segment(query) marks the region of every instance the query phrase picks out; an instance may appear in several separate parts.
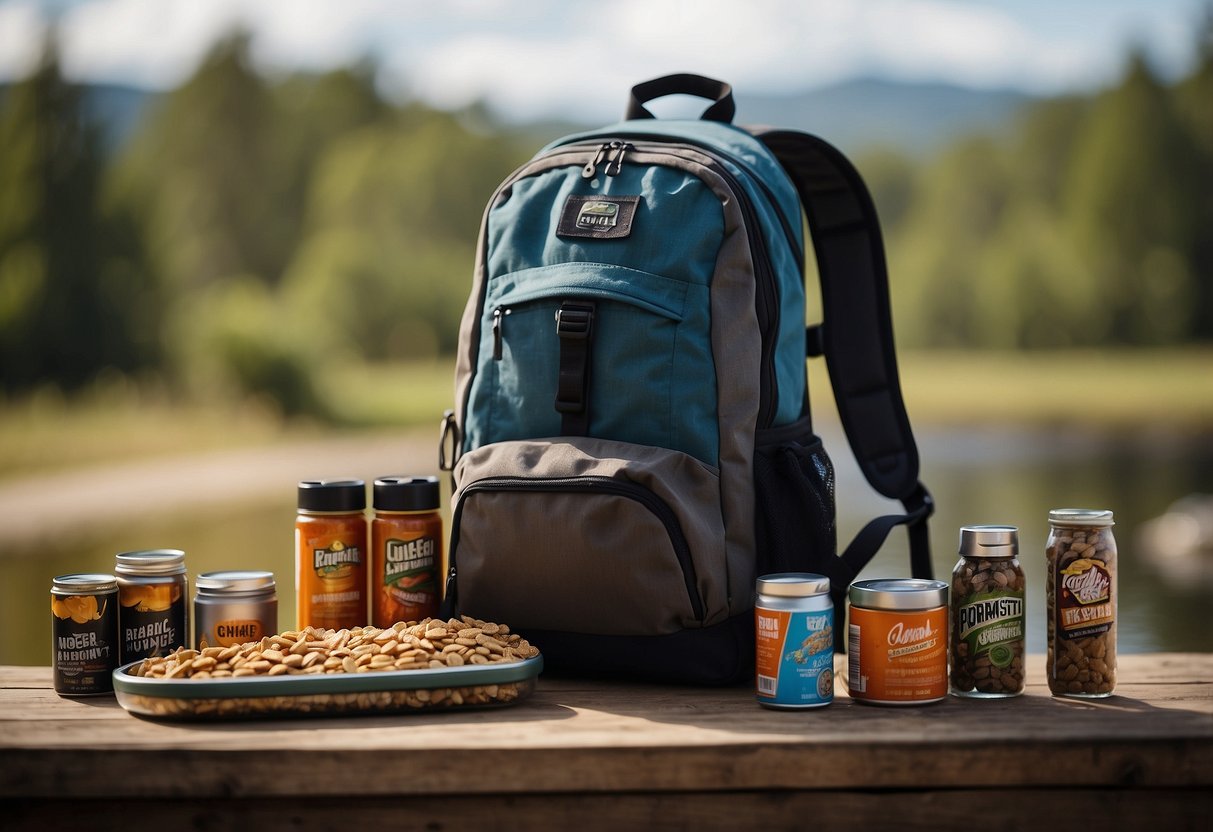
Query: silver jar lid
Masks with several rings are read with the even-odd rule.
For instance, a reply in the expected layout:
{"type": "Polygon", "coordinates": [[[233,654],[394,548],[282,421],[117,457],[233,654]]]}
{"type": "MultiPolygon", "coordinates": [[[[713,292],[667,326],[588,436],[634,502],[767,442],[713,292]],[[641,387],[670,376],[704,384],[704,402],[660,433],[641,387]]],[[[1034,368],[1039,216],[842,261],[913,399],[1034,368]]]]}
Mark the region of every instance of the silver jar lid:
{"type": "Polygon", "coordinates": [[[757,579],[756,587],[759,594],[780,597],[806,597],[827,594],[830,590],[830,582],[828,577],[813,573],[775,573],[762,576],[757,579]]]}
{"type": "Polygon", "coordinates": [[[851,604],[862,608],[901,611],[928,609],[947,605],[949,583],[938,580],[907,578],[887,578],[858,581],[851,584],[848,594],[851,604]]]}
{"type": "Polygon", "coordinates": [[[100,573],[75,573],[52,578],[52,591],[55,592],[76,594],[104,592],[117,589],[117,581],[115,575],[100,573]]]}
{"type": "Polygon", "coordinates": [[[121,575],[172,575],[185,573],[184,551],[177,549],[151,549],[121,553],[116,556],[115,572],[121,575]]]}
{"type": "Polygon", "coordinates": [[[1070,527],[1105,527],[1114,525],[1112,510],[1100,510],[1065,508],[1050,510],[1049,515],[1049,521],[1051,525],[1070,527]]]}
{"type": "Polygon", "coordinates": [[[961,527],[958,554],[964,557],[983,558],[1016,558],[1019,552],[1017,527],[1006,525],[975,525],[961,527]]]}
{"type": "Polygon", "coordinates": [[[227,570],[200,574],[195,581],[195,587],[199,595],[216,596],[243,596],[273,593],[276,588],[274,575],[271,571],[253,570],[227,570]]]}

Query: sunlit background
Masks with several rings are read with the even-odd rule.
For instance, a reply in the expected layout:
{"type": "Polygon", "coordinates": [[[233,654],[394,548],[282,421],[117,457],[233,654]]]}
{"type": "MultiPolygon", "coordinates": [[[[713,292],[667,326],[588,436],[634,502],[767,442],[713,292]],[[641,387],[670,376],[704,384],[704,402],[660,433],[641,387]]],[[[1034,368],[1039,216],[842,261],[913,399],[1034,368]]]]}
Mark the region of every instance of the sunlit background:
{"type": "MultiPolygon", "coordinates": [[[[1029,650],[1043,651],[1043,547],[1048,509],[1069,506],[1114,509],[1122,555],[1122,649],[1213,650],[1206,600],[1213,589],[1213,207],[1213,4],[1199,0],[971,0],[753,0],[749,3],[618,0],[609,4],[513,0],[266,2],[164,0],[0,1],[0,569],[0,628],[29,637],[0,641],[0,663],[48,663],[46,597],[52,575],[110,569],[119,550],[184,547],[191,575],[219,568],[272,568],[279,577],[284,628],[294,621],[292,539],[294,484],[300,478],[437,472],[437,419],[453,400],[452,355],[470,282],[479,217],[497,183],[550,139],[620,118],[632,83],[685,70],[732,82],[740,121],[802,128],[833,141],[854,159],[873,192],[884,224],[903,385],[923,456],[923,477],[940,504],[932,531],[937,572],[950,571],[960,524],[1018,524],[1031,583],[1029,650]]],[[[835,421],[823,366],[810,366],[816,418],[838,467],[841,538],[887,507],[867,492],[835,421]]],[[[905,542],[895,537],[864,576],[908,573],[905,542]]],[[[694,116],[701,104],[659,101],[659,115],[694,116]]]]}

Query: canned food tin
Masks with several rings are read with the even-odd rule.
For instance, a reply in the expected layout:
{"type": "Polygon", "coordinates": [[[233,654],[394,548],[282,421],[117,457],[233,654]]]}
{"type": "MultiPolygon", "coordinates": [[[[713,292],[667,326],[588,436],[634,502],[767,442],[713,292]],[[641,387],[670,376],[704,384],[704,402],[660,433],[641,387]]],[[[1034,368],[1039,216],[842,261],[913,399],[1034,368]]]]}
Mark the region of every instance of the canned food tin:
{"type": "Polygon", "coordinates": [[[118,588],[115,576],[108,574],[71,574],[53,578],[51,590],[53,677],[55,691],[62,696],[80,696],[106,694],[113,691],[112,673],[119,665],[118,602],[118,588]]]}
{"type": "Polygon", "coordinates": [[[923,704],[943,700],[948,692],[947,652],[948,632],[948,582],[920,579],[877,579],[854,582],[849,589],[850,617],[848,636],[848,689],[852,700],[875,704],[923,704]]]}
{"type": "Polygon", "coordinates": [[[756,691],[758,703],[768,707],[796,709],[826,706],[833,700],[833,604],[829,594],[830,584],[828,577],[811,573],[777,573],[758,578],[755,611],[757,672],[756,691]]]}
{"type": "Polygon", "coordinates": [[[242,571],[205,572],[197,577],[194,601],[195,640],[198,648],[237,645],[258,640],[278,632],[278,606],[275,577],[271,571],[242,571]]]}
{"type": "Polygon", "coordinates": [[[176,549],[152,549],[117,554],[115,570],[118,585],[120,608],[121,663],[125,664],[138,659],[166,654],[189,643],[187,608],[187,580],[183,551],[176,549]]]}

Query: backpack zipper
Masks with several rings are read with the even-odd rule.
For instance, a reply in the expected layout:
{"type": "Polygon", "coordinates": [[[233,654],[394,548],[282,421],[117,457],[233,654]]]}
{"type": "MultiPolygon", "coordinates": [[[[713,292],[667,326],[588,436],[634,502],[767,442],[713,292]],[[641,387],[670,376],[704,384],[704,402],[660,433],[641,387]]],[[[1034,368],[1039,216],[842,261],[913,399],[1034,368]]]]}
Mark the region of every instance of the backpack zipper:
{"type": "Polygon", "coordinates": [[[650,511],[665,527],[683,575],[689,600],[695,619],[703,621],[704,607],[697,583],[697,576],[689,546],[676,515],[667,503],[650,490],[636,483],[598,476],[534,479],[506,476],[499,476],[479,480],[468,485],[463,491],[453,513],[449,557],[449,565],[445,594],[452,608],[457,595],[457,576],[456,557],[461,516],[468,495],[481,491],[506,491],[524,493],[543,493],[547,492],[604,494],[631,499],[650,511]]]}
{"type": "Polygon", "coordinates": [[[512,308],[499,306],[493,309],[492,329],[493,345],[493,360],[500,361],[503,357],[503,334],[504,317],[512,314],[512,308]]]}

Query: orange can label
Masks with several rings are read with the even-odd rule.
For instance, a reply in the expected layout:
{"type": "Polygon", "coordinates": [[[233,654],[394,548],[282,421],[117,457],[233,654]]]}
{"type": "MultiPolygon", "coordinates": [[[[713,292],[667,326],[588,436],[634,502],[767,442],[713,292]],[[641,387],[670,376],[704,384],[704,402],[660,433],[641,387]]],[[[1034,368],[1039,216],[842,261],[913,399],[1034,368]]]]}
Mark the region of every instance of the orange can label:
{"type": "Polygon", "coordinates": [[[919,611],[896,611],[874,610],[851,606],[848,645],[848,690],[852,699],[884,704],[916,704],[940,700],[947,696],[947,607],[941,607],[919,611]]]}

